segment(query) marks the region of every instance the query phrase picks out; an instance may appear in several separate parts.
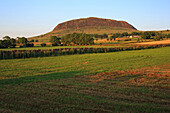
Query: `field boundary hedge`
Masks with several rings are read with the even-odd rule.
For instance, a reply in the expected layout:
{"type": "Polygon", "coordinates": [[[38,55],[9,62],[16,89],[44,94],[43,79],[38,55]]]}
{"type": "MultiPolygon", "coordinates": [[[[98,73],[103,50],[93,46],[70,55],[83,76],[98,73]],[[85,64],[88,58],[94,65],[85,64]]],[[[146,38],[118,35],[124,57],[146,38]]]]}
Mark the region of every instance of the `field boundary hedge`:
{"type": "Polygon", "coordinates": [[[126,47],[122,47],[106,48],[64,48],[54,49],[40,50],[42,49],[36,50],[18,50],[6,51],[0,50],[0,60],[5,59],[13,59],[26,58],[43,57],[53,56],[70,55],[78,54],[93,53],[102,53],[113,52],[124,51],[135,50],[150,49],[164,47],[170,46],[170,44],[161,44],[157,45],[153,44],[155,45],[138,45],[126,47]]]}

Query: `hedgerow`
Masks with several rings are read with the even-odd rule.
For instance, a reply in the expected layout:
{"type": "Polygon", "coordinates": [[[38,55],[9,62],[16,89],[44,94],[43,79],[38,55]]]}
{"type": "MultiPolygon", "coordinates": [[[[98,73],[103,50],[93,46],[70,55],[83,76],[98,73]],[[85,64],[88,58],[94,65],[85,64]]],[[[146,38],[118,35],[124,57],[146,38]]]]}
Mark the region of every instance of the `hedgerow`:
{"type": "Polygon", "coordinates": [[[41,49],[37,50],[19,50],[5,51],[1,50],[0,53],[0,59],[14,59],[25,58],[42,57],[54,56],[69,55],[77,54],[94,53],[105,53],[109,52],[126,51],[133,50],[150,49],[164,47],[170,46],[170,44],[161,44],[157,45],[138,45],[126,47],[122,47],[106,48],[65,48],[55,49],[39,50],[41,49]]]}

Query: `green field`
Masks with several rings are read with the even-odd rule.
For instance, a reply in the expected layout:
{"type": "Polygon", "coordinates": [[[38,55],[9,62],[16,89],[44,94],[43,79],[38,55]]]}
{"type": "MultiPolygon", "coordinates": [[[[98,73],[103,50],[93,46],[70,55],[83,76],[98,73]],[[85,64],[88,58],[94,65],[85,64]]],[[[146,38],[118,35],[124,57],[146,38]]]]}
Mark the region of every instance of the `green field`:
{"type": "Polygon", "coordinates": [[[161,112],[170,112],[169,104],[170,105],[169,77],[170,65],[170,47],[161,48],[145,50],[115,52],[111,53],[104,53],[62,56],[53,57],[33,58],[22,59],[4,60],[0,60],[0,98],[0,112],[34,112],[38,113],[47,112],[70,112],[74,113],[81,112],[137,112],[154,112],[152,113],[161,112]]]}
{"type": "MultiPolygon", "coordinates": [[[[0,49],[1,50],[7,51],[10,50],[32,50],[45,49],[53,49],[66,48],[108,48],[117,47],[121,47],[119,46],[105,46],[101,45],[103,46],[97,45],[93,45],[95,46],[48,46],[44,47],[38,46],[32,47],[18,48],[10,48],[0,49]]],[[[123,46],[124,45],[120,46],[123,47],[123,46]]]]}

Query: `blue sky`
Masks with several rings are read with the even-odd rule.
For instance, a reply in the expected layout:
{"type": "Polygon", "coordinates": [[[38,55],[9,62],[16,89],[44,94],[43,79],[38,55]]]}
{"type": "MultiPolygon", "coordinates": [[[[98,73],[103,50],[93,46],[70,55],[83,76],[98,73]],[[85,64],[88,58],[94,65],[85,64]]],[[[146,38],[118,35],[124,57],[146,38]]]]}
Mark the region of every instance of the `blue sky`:
{"type": "Polygon", "coordinates": [[[99,17],[118,20],[123,20],[128,22],[134,26],[139,30],[163,30],[170,29],[170,0],[0,0],[0,38],[7,35],[15,38],[18,36],[24,36],[29,37],[50,32],[56,25],[60,23],[68,20],[89,17],[99,17]]]}

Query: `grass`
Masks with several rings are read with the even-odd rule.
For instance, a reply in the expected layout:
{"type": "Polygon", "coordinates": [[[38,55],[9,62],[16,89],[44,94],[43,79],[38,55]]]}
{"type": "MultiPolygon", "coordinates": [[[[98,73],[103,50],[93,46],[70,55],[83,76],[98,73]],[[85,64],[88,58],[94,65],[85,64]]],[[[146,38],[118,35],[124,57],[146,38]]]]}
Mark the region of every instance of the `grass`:
{"type": "Polygon", "coordinates": [[[101,44],[99,43],[106,44],[121,44],[123,46],[127,46],[129,44],[137,43],[137,40],[133,40],[127,41],[123,40],[117,41],[106,41],[108,40],[104,41],[100,40],[99,41],[95,41],[95,44],[101,44]]]}
{"type": "Polygon", "coordinates": [[[41,75],[53,73],[63,72],[70,72],[75,71],[78,73],[75,75],[94,74],[102,72],[109,72],[115,70],[120,70],[135,69],[143,67],[147,67],[155,65],[160,65],[170,61],[169,57],[170,55],[169,51],[170,47],[165,47],[167,48],[161,48],[149,50],[131,51],[118,52],[108,53],[88,54],[80,55],[76,55],[60,56],[54,57],[34,58],[21,59],[5,60],[0,60],[0,77],[9,78],[13,77],[11,78],[30,76],[41,75]]]}
{"type": "Polygon", "coordinates": [[[169,54],[170,47],[166,47],[164,48],[160,48],[147,50],[133,51],[127,51],[110,53],[77,55],[63,56],[25,59],[3,60],[0,61],[0,77],[4,79],[0,79],[0,112],[34,112],[38,113],[47,112],[69,112],[73,113],[104,112],[135,112],[158,113],[170,112],[169,106],[170,104],[169,80],[170,62],[170,52],[169,54]]]}
{"type": "Polygon", "coordinates": [[[1,50],[7,51],[12,50],[32,50],[45,49],[52,49],[65,48],[106,48],[117,47],[121,47],[119,46],[105,46],[96,45],[92,46],[48,46],[44,47],[38,46],[32,47],[18,48],[20,47],[16,48],[10,48],[0,49],[1,50]]]}

